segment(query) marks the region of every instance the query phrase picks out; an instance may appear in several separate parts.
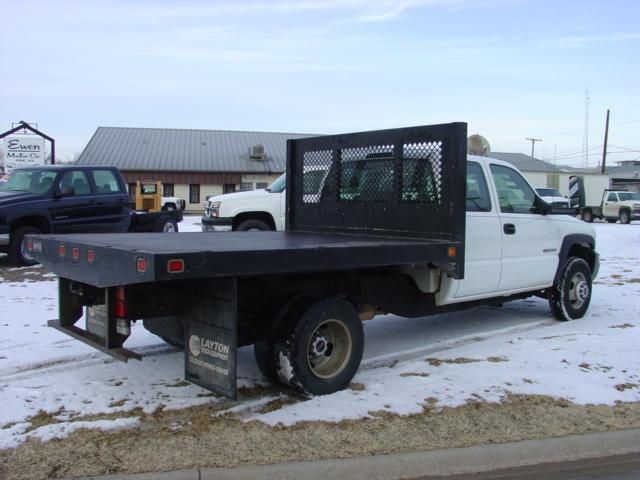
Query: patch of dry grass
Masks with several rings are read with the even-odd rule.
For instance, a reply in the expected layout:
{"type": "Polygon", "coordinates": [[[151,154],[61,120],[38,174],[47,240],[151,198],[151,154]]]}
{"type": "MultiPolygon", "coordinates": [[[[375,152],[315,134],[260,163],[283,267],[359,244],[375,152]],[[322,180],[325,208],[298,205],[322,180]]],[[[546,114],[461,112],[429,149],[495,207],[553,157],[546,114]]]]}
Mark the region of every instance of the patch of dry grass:
{"type": "Polygon", "coordinates": [[[403,417],[384,411],[372,412],[372,418],[335,423],[319,422],[302,422],[291,427],[271,427],[256,421],[245,423],[229,417],[212,415],[224,402],[177,411],[162,411],[142,417],[139,428],[109,432],[94,430],[76,431],[66,438],[45,443],[31,439],[16,449],[0,451],[0,471],[4,467],[8,479],[38,479],[88,475],[161,471],[209,466],[234,466],[247,463],[260,464],[361,456],[512,441],[590,432],[640,427],[640,403],[620,403],[612,407],[597,405],[578,406],[567,401],[541,396],[511,395],[501,403],[488,403],[475,400],[456,408],[435,408],[435,399],[425,399],[424,411],[420,414],[403,417]]]}

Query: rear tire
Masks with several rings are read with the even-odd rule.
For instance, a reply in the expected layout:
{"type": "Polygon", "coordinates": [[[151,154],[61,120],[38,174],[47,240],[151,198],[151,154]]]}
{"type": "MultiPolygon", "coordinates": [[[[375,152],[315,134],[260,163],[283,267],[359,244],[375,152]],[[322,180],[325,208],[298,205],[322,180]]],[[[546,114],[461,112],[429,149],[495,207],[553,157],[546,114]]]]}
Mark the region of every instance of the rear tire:
{"type": "Polygon", "coordinates": [[[265,222],[261,220],[257,219],[250,219],[244,221],[240,223],[236,229],[238,231],[273,231],[273,229],[265,222]]]}
{"type": "Polygon", "coordinates": [[[621,209],[619,213],[619,219],[621,224],[629,224],[631,221],[630,212],[626,209],[621,209]]]}
{"type": "Polygon", "coordinates": [[[593,221],[593,215],[592,211],[587,209],[582,212],[582,220],[588,223],[592,223],[593,221]]]}
{"type": "Polygon", "coordinates": [[[322,395],[334,393],[347,387],[358,369],[361,361],[364,348],[364,336],[362,324],[354,307],[344,300],[337,297],[318,301],[310,305],[299,318],[292,318],[289,324],[285,326],[275,345],[276,369],[281,382],[285,385],[305,395],[322,395]]]}
{"type": "Polygon", "coordinates": [[[566,262],[558,279],[550,290],[548,299],[550,308],[552,313],[557,320],[563,321],[567,321],[583,317],[589,306],[592,290],[591,269],[584,259],[576,257],[570,257],[566,262]]]}
{"type": "Polygon", "coordinates": [[[27,252],[25,235],[30,234],[38,234],[42,233],[39,228],[31,226],[18,227],[11,233],[8,251],[9,261],[16,266],[31,266],[39,263],[27,252]]]}
{"type": "Polygon", "coordinates": [[[178,232],[178,224],[174,219],[170,218],[159,218],[156,222],[154,226],[154,232],[173,233],[178,232]]]}

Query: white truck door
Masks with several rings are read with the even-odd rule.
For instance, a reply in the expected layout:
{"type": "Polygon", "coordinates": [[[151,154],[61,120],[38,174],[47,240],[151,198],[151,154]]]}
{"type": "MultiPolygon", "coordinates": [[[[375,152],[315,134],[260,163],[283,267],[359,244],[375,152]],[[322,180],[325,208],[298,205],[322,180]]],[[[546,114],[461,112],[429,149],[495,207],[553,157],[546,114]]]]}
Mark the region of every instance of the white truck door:
{"type": "Polygon", "coordinates": [[[619,212],[618,203],[619,200],[617,194],[611,191],[604,200],[603,205],[603,215],[606,217],[617,217],[619,212]]]}
{"type": "Polygon", "coordinates": [[[465,278],[459,282],[455,298],[487,294],[496,291],[500,280],[501,270],[502,237],[500,220],[498,216],[496,204],[492,201],[486,178],[486,173],[480,163],[470,160],[467,165],[466,223],[465,260],[465,278]]]}
{"type": "Polygon", "coordinates": [[[506,291],[539,286],[544,287],[552,283],[557,268],[559,249],[559,231],[556,223],[548,217],[535,212],[535,192],[519,172],[507,166],[491,163],[490,168],[498,199],[499,216],[501,224],[502,246],[502,272],[497,291],[506,291]]]}

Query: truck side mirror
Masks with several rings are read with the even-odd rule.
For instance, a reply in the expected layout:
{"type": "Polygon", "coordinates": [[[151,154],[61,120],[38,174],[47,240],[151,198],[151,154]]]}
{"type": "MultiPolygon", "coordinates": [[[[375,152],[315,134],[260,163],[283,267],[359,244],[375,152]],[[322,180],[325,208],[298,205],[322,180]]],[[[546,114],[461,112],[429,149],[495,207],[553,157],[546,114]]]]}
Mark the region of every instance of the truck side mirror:
{"type": "Polygon", "coordinates": [[[551,205],[538,196],[537,195],[534,201],[535,213],[545,215],[551,212],[553,208],[552,205],[551,205]]]}
{"type": "Polygon", "coordinates": [[[68,196],[72,196],[75,195],[75,191],[74,191],[73,187],[63,187],[62,189],[58,189],[54,192],[53,197],[56,198],[60,198],[68,196]]]}

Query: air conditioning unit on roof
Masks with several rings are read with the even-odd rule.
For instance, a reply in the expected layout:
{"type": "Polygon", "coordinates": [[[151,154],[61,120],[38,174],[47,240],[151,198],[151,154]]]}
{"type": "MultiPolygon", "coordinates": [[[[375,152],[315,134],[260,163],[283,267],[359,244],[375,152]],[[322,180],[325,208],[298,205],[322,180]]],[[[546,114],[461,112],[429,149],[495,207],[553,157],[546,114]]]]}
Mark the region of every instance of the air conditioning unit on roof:
{"type": "Polygon", "coordinates": [[[265,149],[263,145],[254,145],[249,148],[249,155],[250,159],[257,160],[264,160],[266,156],[265,151],[265,149]]]}

